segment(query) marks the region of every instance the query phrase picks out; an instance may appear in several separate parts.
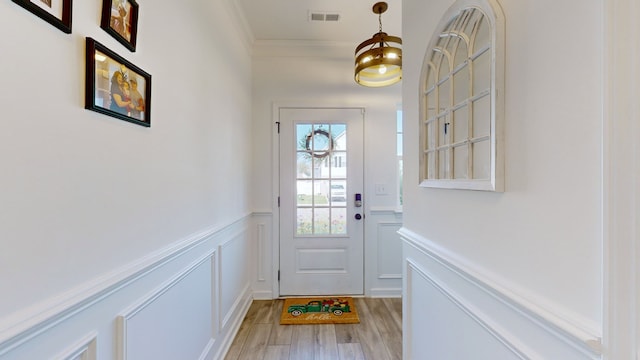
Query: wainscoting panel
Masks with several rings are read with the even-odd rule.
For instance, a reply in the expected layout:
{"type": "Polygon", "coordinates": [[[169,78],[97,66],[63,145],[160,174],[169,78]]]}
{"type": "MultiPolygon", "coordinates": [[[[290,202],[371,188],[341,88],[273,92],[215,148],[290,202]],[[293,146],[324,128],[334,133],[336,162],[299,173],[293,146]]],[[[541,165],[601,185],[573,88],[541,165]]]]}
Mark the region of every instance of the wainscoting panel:
{"type": "Polygon", "coordinates": [[[402,243],[398,232],[402,225],[402,223],[394,222],[388,222],[380,221],[377,225],[377,246],[378,250],[377,265],[377,279],[402,279],[402,263],[397,260],[402,258],[402,243]]]}
{"type": "MultiPolygon", "coordinates": [[[[406,229],[399,231],[403,238],[404,280],[403,315],[404,353],[406,358],[461,359],[556,359],[570,360],[601,359],[600,337],[590,328],[563,320],[553,312],[534,305],[506,290],[498,287],[469,271],[450,257],[435,244],[406,229]]],[[[551,309],[558,313],[561,309],[551,309]]]]}
{"type": "Polygon", "coordinates": [[[234,314],[234,309],[238,307],[241,303],[242,295],[246,292],[249,285],[249,254],[247,230],[233,234],[228,240],[219,246],[220,260],[220,269],[219,273],[220,289],[220,313],[227,315],[221,318],[220,329],[225,328],[234,314]]]}
{"type": "Polygon", "coordinates": [[[372,297],[400,297],[402,293],[402,242],[398,231],[402,226],[402,214],[393,209],[381,208],[374,208],[366,215],[365,232],[365,295],[372,297]]]}
{"type": "Polygon", "coordinates": [[[409,359],[419,358],[419,355],[435,359],[478,359],[507,360],[532,358],[523,354],[511,344],[506,341],[479,317],[475,315],[469,304],[465,304],[453,294],[444,288],[428,275],[413,262],[408,259],[407,266],[407,307],[405,311],[412,316],[407,315],[408,324],[405,334],[408,334],[406,353],[409,359]]]}
{"type": "Polygon", "coordinates": [[[109,273],[12,315],[0,321],[0,360],[46,359],[67,360],[165,359],[190,359],[209,360],[223,358],[233,339],[251,303],[251,287],[248,260],[254,255],[248,245],[253,228],[251,214],[223,226],[215,226],[188,236],[109,273]]]}
{"type": "Polygon", "coordinates": [[[62,353],[58,355],[53,358],[55,360],[97,360],[97,354],[96,350],[97,344],[97,332],[92,332],[77,343],[73,345],[62,353]]]}
{"type": "Polygon", "coordinates": [[[211,259],[209,255],[191,266],[156,290],[140,303],[129,309],[118,317],[118,331],[119,355],[120,360],[145,359],[196,359],[200,357],[212,337],[211,286],[211,259]]]}
{"type": "Polygon", "coordinates": [[[271,211],[253,212],[253,236],[251,240],[251,258],[249,259],[251,275],[251,288],[254,299],[270,300],[278,296],[277,271],[277,248],[278,244],[273,242],[274,237],[273,230],[274,217],[271,211]]]}
{"type": "Polygon", "coordinates": [[[257,256],[256,269],[256,277],[257,282],[265,282],[268,270],[265,266],[265,258],[267,253],[266,251],[266,239],[267,235],[266,230],[266,223],[260,223],[255,227],[257,228],[256,235],[256,249],[259,256],[257,256]]]}

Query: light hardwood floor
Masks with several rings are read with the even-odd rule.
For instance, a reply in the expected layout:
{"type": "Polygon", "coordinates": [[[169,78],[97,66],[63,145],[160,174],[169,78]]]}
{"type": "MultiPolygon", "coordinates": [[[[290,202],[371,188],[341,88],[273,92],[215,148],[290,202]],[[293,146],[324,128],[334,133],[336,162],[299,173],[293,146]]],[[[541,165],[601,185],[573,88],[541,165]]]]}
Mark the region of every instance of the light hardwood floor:
{"type": "Polygon", "coordinates": [[[254,301],[251,306],[225,358],[227,360],[263,359],[268,360],[340,360],[355,359],[378,360],[402,360],[402,300],[398,298],[383,299],[361,298],[353,298],[361,321],[358,324],[292,325],[279,325],[279,319],[284,300],[254,301]]]}

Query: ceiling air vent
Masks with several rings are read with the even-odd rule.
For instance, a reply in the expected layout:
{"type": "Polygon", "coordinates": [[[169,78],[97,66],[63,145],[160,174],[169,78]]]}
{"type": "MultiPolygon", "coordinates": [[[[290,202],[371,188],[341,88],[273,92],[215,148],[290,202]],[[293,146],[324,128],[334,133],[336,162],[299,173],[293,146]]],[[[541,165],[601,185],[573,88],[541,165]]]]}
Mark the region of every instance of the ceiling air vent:
{"type": "Polygon", "coordinates": [[[340,16],[338,13],[332,12],[334,13],[325,12],[313,11],[309,11],[309,21],[316,22],[336,22],[340,20],[340,16]]]}
{"type": "Polygon", "coordinates": [[[339,21],[339,14],[335,13],[331,13],[333,14],[325,14],[325,21],[339,21]]]}

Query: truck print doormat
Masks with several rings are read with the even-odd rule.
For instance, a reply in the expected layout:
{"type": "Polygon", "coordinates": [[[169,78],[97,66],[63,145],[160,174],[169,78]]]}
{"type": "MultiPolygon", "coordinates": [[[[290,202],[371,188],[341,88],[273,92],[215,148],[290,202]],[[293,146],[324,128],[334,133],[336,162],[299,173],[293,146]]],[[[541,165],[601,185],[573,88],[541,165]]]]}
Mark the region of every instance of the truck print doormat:
{"type": "Polygon", "coordinates": [[[359,319],[353,299],[350,297],[334,297],[329,296],[325,297],[303,298],[289,298],[285,299],[280,320],[280,324],[340,324],[359,323],[359,319]]]}

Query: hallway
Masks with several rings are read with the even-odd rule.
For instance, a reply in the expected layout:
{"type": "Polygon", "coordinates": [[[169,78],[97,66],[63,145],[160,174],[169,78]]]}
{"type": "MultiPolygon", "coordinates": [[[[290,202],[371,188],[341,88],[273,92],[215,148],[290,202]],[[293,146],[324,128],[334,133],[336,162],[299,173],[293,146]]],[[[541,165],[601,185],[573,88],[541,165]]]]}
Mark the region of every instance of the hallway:
{"type": "Polygon", "coordinates": [[[360,317],[360,324],[300,325],[279,325],[279,318],[284,300],[256,300],[252,304],[225,359],[230,360],[259,359],[290,360],[313,359],[337,359],[398,360],[402,358],[402,298],[354,298],[360,317]]]}

